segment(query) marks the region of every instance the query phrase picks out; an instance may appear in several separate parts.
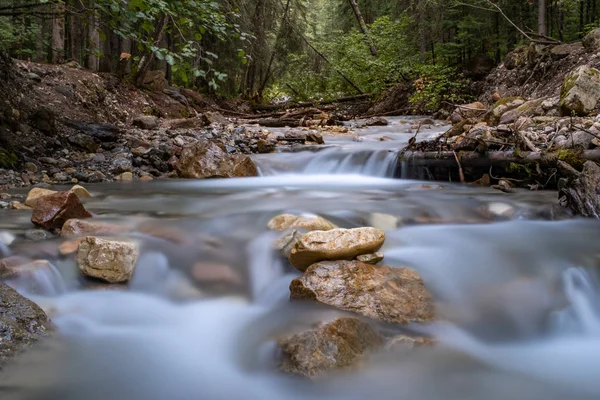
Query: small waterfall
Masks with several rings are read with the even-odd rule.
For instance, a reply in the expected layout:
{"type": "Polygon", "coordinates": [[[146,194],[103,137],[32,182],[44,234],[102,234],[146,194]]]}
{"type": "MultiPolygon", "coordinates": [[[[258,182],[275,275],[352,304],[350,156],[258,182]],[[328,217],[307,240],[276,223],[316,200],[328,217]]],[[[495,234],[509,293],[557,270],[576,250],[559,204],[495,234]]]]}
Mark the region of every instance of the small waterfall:
{"type": "Polygon", "coordinates": [[[62,276],[56,267],[52,263],[44,261],[34,261],[20,267],[4,280],[5,283],[22,294],[31,295],[54,296],[60,295],[66,293],[66,285],[62,276]]]}

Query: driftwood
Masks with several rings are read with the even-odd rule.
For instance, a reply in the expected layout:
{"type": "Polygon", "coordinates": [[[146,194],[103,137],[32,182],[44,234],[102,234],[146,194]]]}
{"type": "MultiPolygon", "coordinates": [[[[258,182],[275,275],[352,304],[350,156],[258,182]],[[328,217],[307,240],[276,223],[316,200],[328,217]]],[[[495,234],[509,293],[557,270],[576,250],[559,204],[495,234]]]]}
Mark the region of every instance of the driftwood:
{"type": "Polygon", "coordinates": [[[260,119],[257,123],[264,127],[276,128],[291,127],[299,127],[301,122],[299,119],[260,119]]]}
{"type": "Polygon", "coordinates": [[[341,103],[362,100],[369,99],[372,95],[370,94],[359,94],[361,95],[349,96],[331,100],[321,101],[308,102],[292,103],[286,103],[267,105],[256,105],[252,108],[257,111],[271,111],[289,109],[299,108],[318,107],[319,105],[323,105],[341,103]]]}
{"type": "Polygon", "coordinates": [[[571,210],[574,214],[586,217],[600,218],[600,168],[596,163],[589,161],[585,163],[582,172],[578,172],[566,164],[559,161],[559,168],[567,178],[563,179],[559,182],[560,201],[561,205],[571,210]]]}
{"type": "MultiPolygon", "coordinates": [[[[484,154],[472,152],[458,154],[461,166],[480,167],[485,167],[507,165],[511,163],[523,165],[538,163],[544,164],[556,164],[558,157],[555,153],[535,152],[520,152],[518,156],[512,151],[497,151],[484,154]]],[[[407,151],[400,155],[400,161],[406,161],[413,165],[449,167],[457,166],[457,162],[453,151],[432,152],[419,152],[407,151]]],[[[588,150],[576,155],[578,159],[589,161],[600,161],[600,149],[588,150]]]]}

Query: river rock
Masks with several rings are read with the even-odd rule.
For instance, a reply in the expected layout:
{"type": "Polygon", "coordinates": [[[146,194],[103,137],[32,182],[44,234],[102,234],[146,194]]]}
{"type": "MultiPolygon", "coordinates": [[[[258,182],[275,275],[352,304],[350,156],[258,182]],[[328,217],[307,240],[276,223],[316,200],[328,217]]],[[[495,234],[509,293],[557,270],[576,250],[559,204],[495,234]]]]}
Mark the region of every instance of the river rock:
{"type": "MultiPolygon", "coordinates": [[[[542,105],[546,98],[540,98],[525,102],[515,108],[509,110],[501,115],[499,122],[499,125],[506,125],[514,123],[521,117],[531,117],[535,115],[540,115],[544,113],[542,105]]],[[[518,103],[519,99],[514,101],[518,103]]]]}
{"type": "Polygon", "coordinates": [[[383,338],[370,324],[357,318],[340,318],[305,332],[278,341],[281,352],[280,369],[286,372],[307,377],[313,377],[328,371],[353,365],[360,360],[361,356],[370,350],[381,348],[384,342],[383,338]]]}
{"type": "Polygon", "coordinates": [[[296,229],[304,229],[310,231],[320,230],[325,231],[338,228],[337,226],[324,218],[317,215],[305,214],[301,215],[285,214],[281,214],[271,219],[268,224],[268,228],[272,230],[279,231],[295,228],[296,229]]]}
{"type": "Polygon", "coordinates": [[[371,318],[392,323],[424,322],[432,320],[434,316],[434,305],[432,296],[425,288],[422,280],[418,273],[410,269],[401,267],[375,266],[355,261],[328,261],[314,264],[310,266],[302,277],[293,280],[290,285],[291,299],[309,299],[344,310],[356,312],[371,318]]]}
{"type": "Polygon", "coordinates": [[[241,155],[233,155],[225,153],[217,144],[207,141],[198,141],[184,149],[179,160],[175,163],[174,167],[180,176],[184,178],[194,179],[223,178],[258,176],[258,171],[256,166],[250,157],[241,155]]]}
{"type": "Polygon", "coordinates": [[[573,114],[580,116],[586,116],[594,109],[600,97],[600,71],[587,65],[583,65],[570,72],[565,78],[561,90],[559,106],[561,115],[566,116],[570,116],[573,114]]]}
{"type": "Polygon", "coordinates": [[[212,112],[208,111],[210,112],[205,112],[202,116],[202,122],[206,125],[218,124],[219,125],[225,125],[229,123],[229,122],[224,116],[217,112],[212,112]]]}
{"type": "Polygon", "coordinates": [[[150,115],[142,115],[134,118],[132,122],[134,126],[144,130],[153,130],[159,127],[159,121],[158,117],[150,115]]]}
{"type": "Polygon", "coordinates": [[[374,252],[376,253],[370,254],[359,255],[357,258],[358,261],[368,264],[374,265],[382,261],[383,261],[384,257],[383,253],[379,252],[374,252]]]}
{"type": "Polygon", "coordinates": [[[93,220],[70,219],[64,223],[61,230],[61,236],[64,237],[90,236],[95,235],[115,235],[125,233],[129,231],[127,227],[118,225],[101,222],[93,220]]]}
{"type": "Polygon", "coordinates": [[[33,208],[35,207],[38,199],[44,196],[45,196],[58,193],[57,191],[41,188],[33,188],[28,193],[25,201],[25,205],[26,205],[33,208]]]}
{"type": "Polygon", "coordinates": [[[449,118],[450,121],[455,124],[460,122],[466,119],[482,117],[487,111],[487,107],[483,103],[479,102],[473,102],[473,103],[462,105],[456,108],[449,118]]]}
{"type": "Polygon", "coordinates": [[[582,43],[586,50],[590,51],[591,52],[596,51],[599,47],[600,49],[600,28],[597,28],[591,31],[583,38],[582,43]]]}
{"type": "Polygon", "coordinates": [[[9,358],[21,352],[39,340],[50,335],[53,329],[45,313],[34,303],[19,294],[14,290],[5,284],[0,282],[0,365],[4,364],[9,358]]]}
{"type": "Polygon", "coordinates": [[[389,124],[388,120],[382,117],[373,117],[366,120],[365,123],[366,126],[386,126],[389,124]]]}
{"type": "Polygon", "coordinates": [[[71,191],[65,191],[41,197],[36,203],[31,220],[33,224],[48,230],[61,228],[67,220],[74,218],[82,219],[93,217],[85,208],[75,193],[71,191]]]}
{"type": "Polygon", "coordinates": [[[77,196],[80,200],[86,199],[87,198],[91,198],[92,196],[87,189],[80,185],[74,185],[71,189],[77,196]]]}
{"type": "Polygon", "coordinates": [[[24,211],[28,211],[32,210],[32,208],[18,201],[13,201],[9,203],[10,209],[15,210],[24,211]]]}
{"type": "Polygon", "coordinates": [[[373,253],[379,250],[383,244],[385,239],[385,233],[379,229],[368,227],[363,228],[345,229],[340,228],[327,231],[313,231],[306,234],[298,241],[292,250],[289,259],[290,263],[300,271],[304,271],[308,267],[313,264],[320,261],[335,260],[350,260],[355,258],[360,255],[373,253]]]}
{"type": "Polygon", "coordinates": [[[292,250],[298,241],[305,235],[297,230],[292,230],[275,240],[274,245],[275,250],[279,251],[285,258],[289,258],[292,250]]]}
{"type": "Polygon", "coordinates": [[[139,255],[139,249],[137,243],[133,242],[119,240],[103,239],[96,237],[90,236],[83,239],[79,244],[77,255],[77,263],[80,270],[84,275],[106,281],[110,283],[117,283],[126,282],[130,280],[133,274],[139,255]]]}

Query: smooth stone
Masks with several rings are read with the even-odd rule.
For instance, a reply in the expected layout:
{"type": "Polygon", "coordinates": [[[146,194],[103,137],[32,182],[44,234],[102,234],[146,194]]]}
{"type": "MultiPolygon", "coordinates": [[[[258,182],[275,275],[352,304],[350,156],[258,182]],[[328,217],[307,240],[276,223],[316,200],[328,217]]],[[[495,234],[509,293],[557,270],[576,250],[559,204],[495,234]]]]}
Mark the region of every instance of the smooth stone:
{"type": "Polygon", "coordinates": [[[129,281],[133,275],[139,254],[138,244],[132,241],[114,240],[88,236],[81,240],[78,247],[77,256],[77,263],[80,270],[86,276],[106,281],[110,283],[120,283],[129,281]]]}

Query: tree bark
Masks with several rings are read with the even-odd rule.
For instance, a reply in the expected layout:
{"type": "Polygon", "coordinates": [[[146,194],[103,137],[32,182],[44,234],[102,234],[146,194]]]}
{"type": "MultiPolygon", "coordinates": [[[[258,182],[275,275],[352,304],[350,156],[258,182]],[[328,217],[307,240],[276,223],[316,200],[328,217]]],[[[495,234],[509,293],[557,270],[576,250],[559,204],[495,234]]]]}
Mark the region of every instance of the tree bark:
{"type": "MultiPolygon", "coordinates": [[[[140,86],[142,85],[147,72],[148,72],[155,58],[154,52],[152,52],[143,56],[141,61],[137,72],[135,77],[135,81],[136,85],[140,86]]],[[[165,29],[168,16],[166,14],[162,14],[158,20],[155,33],[154,42],[157,46],[161,41],[164,34],[165,29]]]]}
{"type": "Polygon", "coordinates": [[[63,63],[64,59],[65,35],[65,27],[64,4],[54,4],[53,11],[55,14],[52,19],[51,51],[51,62],[55,64],[63,63]]]}
{"type": "Polygon", "coordinates": [[[349,0],[350,4],[352,8],[361,30],[364,35],[367,42],[370,48],[371,55],[377,58],[378,54],[377,49],[375,44],[369,33],[367,25],[361,13],[356,0],[349,0]]]}
{"type": "MultiPolygon", "coordinates": [[[[98,22],[96,13],[92,10],[89,15],[88,22],[88,44],[87,49],[88,53],[87,60],[87,68],[95,72],[99,71],[99,60],[98,53],[100,50],[100,36],[98,28],[98,22]]],[[[95,6],[94,0],[90,0],[89,5],[90,9],[93,10],[95,6]]]]}
{"type": "Polygon", "coordinates": [[[547,20],[546,16],[547,6],[547,0],[538,0],[539,1],[538,18],[538,34],[542,36],[547,36],[548,31],[547,28],[547,20]]]}

